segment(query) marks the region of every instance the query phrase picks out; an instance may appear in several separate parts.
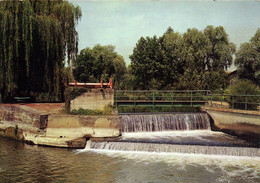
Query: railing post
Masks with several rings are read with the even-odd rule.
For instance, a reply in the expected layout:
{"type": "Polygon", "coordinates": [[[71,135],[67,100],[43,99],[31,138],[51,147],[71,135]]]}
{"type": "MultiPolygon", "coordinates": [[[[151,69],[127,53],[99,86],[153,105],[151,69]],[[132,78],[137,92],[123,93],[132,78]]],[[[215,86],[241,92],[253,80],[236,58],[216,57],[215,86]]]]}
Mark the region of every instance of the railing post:
{"type": "Polygon", "coordinates": [[[154,90],[152,91],[152,95],[153,107],[153,113],[155,111],[155,107],[154,100],[155,102],[154,90]]]}
{"type": "Polygon", "coordinates": [[[117,92],[118,91],[114,90],[114,102],[117,109],[117,92]]]}
{"type": "Polygon", "coordinates": [[[231,96],[232,100],[232,109],[234,109],[234,98],[235,97],[231,96]]]}
{"type": "Polygon", "coordinates": [[[137,92],[133,91],[134,95],[134,106],[136,109],[136,93],[137,92]]]}
{"type": "Polygon", "coordinates": [[[191,108],[193,105],[193,95],[191,90],[191,108]]]}
{"type": "Polygon", "coordinates": [[[222,107],[223,98],[223,94],[221,94],[221,109],[223,106],[222,107]]]}
{"type": "Polygon", "coordinates": [[[245,110],[247,110],[247,109],[248,105],[247,107],[248,99],[246,95],[245,107],[245,110]]]}
{"type": "Polygon", "coordinates": [[[213,107],[212,98],[212,93],[211,96],[211,107],[213,107]]]}
{"type": "Polygon", "coordinates": [[[171,100],[172,102],[171,103],[173,107],[173,90],[171,93],[171,100]]]}

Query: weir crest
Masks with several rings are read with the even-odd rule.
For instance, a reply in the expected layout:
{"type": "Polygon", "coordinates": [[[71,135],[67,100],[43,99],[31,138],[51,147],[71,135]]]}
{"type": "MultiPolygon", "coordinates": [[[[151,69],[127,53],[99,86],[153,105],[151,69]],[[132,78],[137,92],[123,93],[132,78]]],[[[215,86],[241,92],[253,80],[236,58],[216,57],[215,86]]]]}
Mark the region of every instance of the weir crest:
{"type": "Polygon", "coordinates": [[[91,150],[136,151],[157,152],[178,153],[201,154],[216,155],[239,156],[260,157],[260,150],[258,145],[221,132],[215,132],[210,130],[210,119],[207,113],[189,113],[183,114],[180,113],[176,114],[158,114],[152,115],[148,114],[140,115],[142,114],[134,115],[121,115],[121,123],[122,137],[115,140],[94,141],[88,140],[85,150],[91,150]]]}
{"type": "Polygon", "coordinates": [[[210,121],[209,116],[205,113],[188,113],[186,114],[169,114],[147,115],[122,115],[121,119],[122,131],[123,133],[128,132],[142,132],[161,131],[165,131],[186,130],[193,130],[210,129],[210,121]]]}

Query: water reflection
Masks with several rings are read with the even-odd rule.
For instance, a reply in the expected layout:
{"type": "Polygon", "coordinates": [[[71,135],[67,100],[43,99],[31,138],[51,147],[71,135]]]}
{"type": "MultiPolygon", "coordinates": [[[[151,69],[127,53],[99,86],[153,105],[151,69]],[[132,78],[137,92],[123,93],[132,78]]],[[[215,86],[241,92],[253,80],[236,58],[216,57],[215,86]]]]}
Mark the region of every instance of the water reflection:
{"type": "Polygon", "coordinates": [[[215,156],[165,153],[144,153],[137,152],[99,151],[94,150],[88,151],[81,151],[78,153],[74,150],[26,145],[16,141],[0,138],[0,182],[92,182],[143,182],[220,182],[260,182],[260,158],[215,156]]]}

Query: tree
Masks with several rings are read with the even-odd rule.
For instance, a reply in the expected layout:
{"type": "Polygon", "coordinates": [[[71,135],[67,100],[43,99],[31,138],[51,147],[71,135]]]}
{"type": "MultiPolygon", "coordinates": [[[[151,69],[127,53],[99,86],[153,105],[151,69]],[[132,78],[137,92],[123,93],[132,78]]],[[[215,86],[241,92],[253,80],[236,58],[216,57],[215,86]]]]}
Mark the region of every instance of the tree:
{"type": "Polygon", "coordinates": [[[28,0],[21,1],[15,0],[12,1],[4,0],[0,2],[0,56],[0,91],[5,101],[16,95],[28,95],[31,93],[48,93],[55,96],[58,99],[62,99],[63,87],[61,75],[65,62],[64,62],[66,54],[69,62],[74,56],[77,51],[77,46],[78,36],[75,27],[81,15],[81,11],[79,7],[75,7],[69,2],[60,0],[56,1],[52,1],[48,0],[44,1],[28,0]]]}
{"type": "Polygon", "coordinates": [[[80,51],[80,53],[75,60],[73,64],[73,74],[76,80],[80,82],[93,82],[108,81],[110,78],[114,80],[114,83],[116,88],[120,88],[120,84],[123,79],[124,75],[126,72],[126,67],[125,62],[122,56],[121,56],[117,54],[119,53],[115,52],[115,47],[110,45],[105,46],[97,45],[92,48],[93,49],[89,48],[88,47],[80,51]]]}
{"type": "Polygon", "coordinates": [[[207,46],[208,52],[204,61],[204,65],[205,69],[212,71],[213,70],[219,70],[226,69],[231,66],[233,58],[232,57],[236,50],[235,44],[231,42],[229,42],[228,36],[223,27],[219,26],[215,28],[212,26],[207,26],[205,30],[204,29],[204,33],[209,42],[207,46]]]}
{"type": "Polygon", "coordinates": [[[115,85],[114,83],[115,88],[120,89],[124,89],[125,87],[125,85],[124,80],[125,82],[127,75],[126,77],[127,71],[126,64],[123,57],[120,55],[118,55],[114,60],[113,62],[114,72],[111,77],[113,78],[115,85]]]}
{"type": "Polygon", "coordinates": [[[209,51],[209,41],[203,33],[203,32],[196,30],[198,29],[192,28],[194,29],[188,29],[186,33],[183,34],[183,39],[184,45],[182,49],[183,49],[184,61],[183,59],[184,65],[184,74],[180,77],[179,88],[182,89],[203,89],[201,83],[203,77],[202,76],[205,70],[204,61],[204,60],[206,56],[209,51]]]}
{"type": "Polygon", "coordinates": [[[236,64],[238,70],[239,78],[243,79],[247,79],[252,81],[256,84],[260,86],[260,29],[258,29],[256,33],[251,39],[250,41],[242,44],[241,45],[237,53],[236,52],[235,66],[236,64]]]}
{"type": "Polygon", "coordinates": [[[208,26],[204,31],[200,31],[194,28],[192,29],[188,29],[187,32],[182,35],[169,27],[162,37],[157,38],[156,36],[152,37],[140,38],[137,43],[130,58],[131,60],[131,72],[134,76],[135,88],[140,89],[216,89],[225,87],[225,71],[232,63],[232,57],[235,51],[235,47],[233,43],[229,42],[228,36],[225,32],[224,28],[220,26],[215,28],[212,26],[208,26]]]}
{"type": "Polygon", "coordinates": [[[175,87],[181,75],[183,75],[184,71],[184,66],[185,64],[183,56],[183,38],[181,34],[177,32],[173,32],[175,31],[170,27],[169,27],[162,37],[162,44],[164,52],[164,59],[165,68],[164,72],[160,72],[162,73],[166,73],[164,75],[164,86],[167,88],[175,87]]]}
{"type": "Polygon", "coordinates": [[[160,71],[163,71],[165,67],[163,56],[163,51],[161,42],[162,40],[157,38],[156,36],[152,37],[153,38],[147,37],[145,38],[141,37],[135,47],[131,56],[130,54],[131,64],[131,72],[135,77],[136,88],[134,89],[146,89],[151,88],[151,83],[150,83],[152,79],[156,81],[157,81],[157,85],[152,89],[160,89],[163,81],[163,73],[160,71]]]}

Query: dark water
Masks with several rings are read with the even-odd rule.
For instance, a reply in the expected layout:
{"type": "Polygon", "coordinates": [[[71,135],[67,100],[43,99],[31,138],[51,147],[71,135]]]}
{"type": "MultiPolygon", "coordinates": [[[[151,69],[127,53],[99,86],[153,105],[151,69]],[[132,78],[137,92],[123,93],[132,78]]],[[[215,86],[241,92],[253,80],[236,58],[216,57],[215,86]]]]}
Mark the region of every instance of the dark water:
{"type": "Polygon", "coordinates": [[[122,183],[143,182],[147,183],[160,182],[182,182],[186,183],[195,182],[201,183],[222,182],[230,182],[234,183],[243,182],[260,182],[260,157],[246,157],[224,156],[190,154],[170,153],[159,153],[133,152],[98,150],[77,150],[79,151],[57,148],[53,148],[27,145],[19,142],[6,139],[0,137],[0,182],[79,182],[115,182],[122,183]]]}

